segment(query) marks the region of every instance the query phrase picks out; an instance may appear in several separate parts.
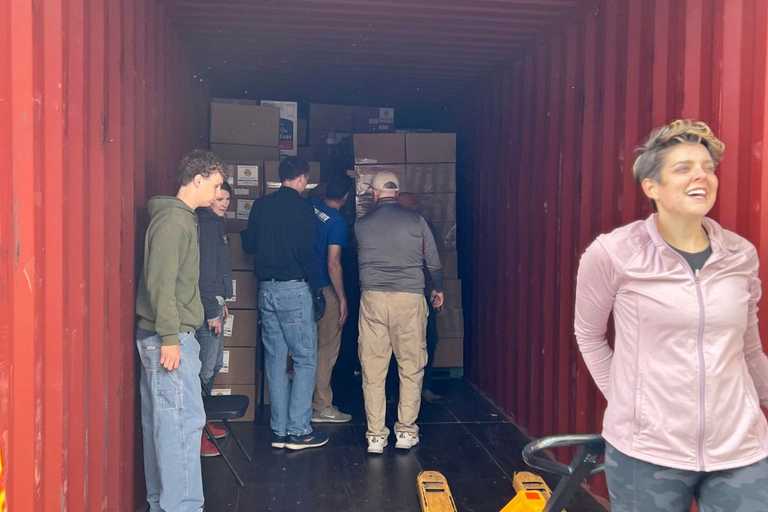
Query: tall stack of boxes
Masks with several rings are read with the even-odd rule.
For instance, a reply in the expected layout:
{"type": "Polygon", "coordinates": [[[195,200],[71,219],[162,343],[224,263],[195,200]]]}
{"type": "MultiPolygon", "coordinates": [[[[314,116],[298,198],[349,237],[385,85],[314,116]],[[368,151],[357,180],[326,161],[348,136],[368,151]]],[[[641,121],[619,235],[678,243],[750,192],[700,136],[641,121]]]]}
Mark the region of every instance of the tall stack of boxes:
{"type": "Polygon", "coordinates": [[[461,286],[457,271],[456,232],[456,172],[455,167],[456,139],[454,133],[392,133],[388,134],[356,134],[354,138],[357,218],[359,218],[369,211],[373,203],[371,183],[376,173],[383,171],[394,172],[400,179],[401,191],[417,195],[420,210],[432,227],[438,247],[445,274],[445,289],[446,307],[438,314],[437,321],[439,340],[436,351],[434,365],[440,368],[463,368],[463,339],[464,333],[461,286]]]}

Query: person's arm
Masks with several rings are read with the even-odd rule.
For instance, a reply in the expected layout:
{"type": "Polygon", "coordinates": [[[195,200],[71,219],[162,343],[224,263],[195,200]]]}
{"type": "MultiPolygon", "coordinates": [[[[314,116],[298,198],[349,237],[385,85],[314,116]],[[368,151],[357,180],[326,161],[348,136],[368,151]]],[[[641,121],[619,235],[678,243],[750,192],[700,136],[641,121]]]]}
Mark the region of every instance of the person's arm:
{"type": "Polygon", "coordinates": [[[608,397],[610,371],[613,353],[606,336],[608,319],[613,308],[617,287],[615,283],[615,269],[607,252],[600,242],[597,240],[590,245],[582,256],[578,270],[575,300],[575,313],[574,326],[577,343],[585,363],[594,381],[604,396],[608,397]]]}
{"type": "Polygon", "coordinates": [[[248,222],[246,229],[240,232],[241,240],[241,245],[244,252],[248,254],[256,254],[258,243],[258,224],[261,219],[260,212],[263,198],[254,202],[250,211],[248,222]]]}
{"type": "Polygon", "coordinates": [[[346,321],[348,313],[348,307],[344,289],[343,275],[343,271],[341,262],[342,246],[334,244],[328,246],[328,270],[331,282],[339,301],[340,306],[339,323],[342,327],[346,321]]]}
{"type": "Polygon", "coordinates": [[[423,216],[420,220],[422,229],[423,249],[423,255],[427,277],[427,281],[431,286],[431,298],[432,306],[436,309],[440,309],[444,304],[443,281],[443,272],[435,239],[433,233],[423,216]]]}
{"type": "Polygon", "coordinates": [[[210,321],[220,317],[222,311],[217,299],[219,278],[218,271],[217,258],[221,241],[217,239],[219,235],[219,230],[217,225],[212,222],[204,222],[199,224],[200,270],[199,284],[200,294],[206,320],[210,321]]]}
{"type": "Polygon", "coordinates": [[[313,207],[306,199],[301,206],[301,214],[299,215],[295,233],[297,248],[297,259],[305,278],[314,290],[317,286],[318,278],[318,271],[320,267],[317,263],[314,256],[314,244],[316,233],[316,220],[313,207]]]}
{"type": "Polygon", "coordinates": [[[763,350],[759,333],[758,320],[758,304],[762,294],[761,283],[759,276],[759,259],[753,246],[751,260],[753,264],[750,277],[749,286],[750,298],[748,304],[748,323],[744,338],[744,351],[748,369],[758,394],[762,406],[768,408],[768,357],[763,350]]]}

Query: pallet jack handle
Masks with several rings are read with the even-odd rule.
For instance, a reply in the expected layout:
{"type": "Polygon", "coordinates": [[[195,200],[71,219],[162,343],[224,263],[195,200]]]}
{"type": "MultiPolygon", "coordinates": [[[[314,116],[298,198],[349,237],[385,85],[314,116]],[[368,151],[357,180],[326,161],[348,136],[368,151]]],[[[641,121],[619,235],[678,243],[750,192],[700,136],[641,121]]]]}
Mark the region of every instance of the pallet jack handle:
{"type": "Polygon", "coordinates": [[[533,468],[558,475],[562,477],[548,502],[544,512],[560,512],[570,501],[582,482],[588,477],[603,471],[603,464],[599,463],[599,457],[604,453],[605,443],[602,437],[597,434],[569,434],[545,437],[535,440],[527,444],[522,451],[522,456],[525,462],[533,468]],[[569,465],[562,464],[542,454],[542,450],[571,446],[577,447],[576,452],[569,465]]]}

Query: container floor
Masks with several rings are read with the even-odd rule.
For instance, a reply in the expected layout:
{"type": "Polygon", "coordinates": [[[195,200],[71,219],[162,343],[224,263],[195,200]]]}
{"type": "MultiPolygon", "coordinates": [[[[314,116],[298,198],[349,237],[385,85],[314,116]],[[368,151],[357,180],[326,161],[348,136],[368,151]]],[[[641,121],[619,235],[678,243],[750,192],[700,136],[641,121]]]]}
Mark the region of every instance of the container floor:
{"type": "MultiPolygon", "coordinates": [[[[235,431],[253,456],[255,462],[248,464],[232,441],[225,441],[224,449],[231,457],[246,483],[246,488],[239,488],[221,457],[202,459],[207,512],[286,511],[338,512],[353,511],[400,512],[420,512],[416,488],[416,475],[423,470],[439,470],[447,477],[459,511],[498,511],[514,496],[511,480],[513,472],[526,469],[519,453],[527,440],[523,434],[467,383],[459,379],[437,381],[433,387],[445,397],[439,404],[423,403],[419,420],[421,443],[408,452],[394,449],[392,435],[383,455],[374,456],[366,453],[364,410],[360,382],[352,379],[345,385],[335,384],[335,403],[354,416],[351,423],[340,425],[316,425],[332,437],[325,447],[297,452],[272,449],[269,445],[268,406],[261,408],[254,423],[234,423],[235,431]]],[[[603,512],[603,508],[585,493],[581,493],[568,508],[569,512],[603,512]]],[[[391,430],[396,414],[396,401],[388,402],[387,423],[391,430]]]]}

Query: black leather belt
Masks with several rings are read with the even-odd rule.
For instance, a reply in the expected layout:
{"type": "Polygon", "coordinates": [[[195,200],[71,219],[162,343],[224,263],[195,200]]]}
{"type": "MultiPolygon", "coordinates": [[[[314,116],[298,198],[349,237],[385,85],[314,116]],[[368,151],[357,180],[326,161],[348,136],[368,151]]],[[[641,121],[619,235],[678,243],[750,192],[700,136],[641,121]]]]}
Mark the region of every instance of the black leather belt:
{"type": "Polygon", "coordinates": [[[285,282],[306,282],[306,280],[302,278],[303,279],[269,279],[259,280],[260,283],[264,283],[285,282]]]}

